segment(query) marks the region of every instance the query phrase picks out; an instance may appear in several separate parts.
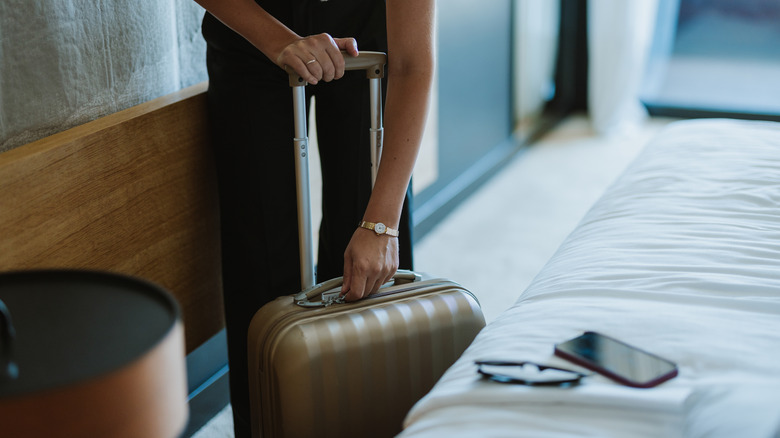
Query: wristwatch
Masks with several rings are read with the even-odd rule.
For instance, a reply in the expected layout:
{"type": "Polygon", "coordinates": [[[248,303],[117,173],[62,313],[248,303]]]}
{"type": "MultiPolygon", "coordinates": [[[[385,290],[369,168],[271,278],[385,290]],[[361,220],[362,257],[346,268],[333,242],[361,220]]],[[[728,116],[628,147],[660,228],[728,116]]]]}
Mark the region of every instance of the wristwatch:
{"type": "Polygon", "coordinates": [[[374,231],[377,235],[381,235],[385,234],[389,236],[396,237],[399,235],[399,231],[388,227],[384,224],[380,222],[376,223],[366,221],[362,221],[359,223],[359,227],[368,229],[374,231]]]}

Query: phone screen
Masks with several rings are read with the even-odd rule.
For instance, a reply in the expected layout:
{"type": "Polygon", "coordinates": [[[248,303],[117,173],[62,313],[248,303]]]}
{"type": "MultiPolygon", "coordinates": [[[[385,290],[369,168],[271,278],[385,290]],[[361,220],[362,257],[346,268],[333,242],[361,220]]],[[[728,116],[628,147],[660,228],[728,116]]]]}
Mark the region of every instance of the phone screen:
{"type": "Polygon", "coordinates": [[[648,387],[655,386],[677,375],[677,367],[673,362],[596,332],[586,332],[582,335],[555,346],[555,354],[566,359],[627,385],[637,387],[648,387]]]}

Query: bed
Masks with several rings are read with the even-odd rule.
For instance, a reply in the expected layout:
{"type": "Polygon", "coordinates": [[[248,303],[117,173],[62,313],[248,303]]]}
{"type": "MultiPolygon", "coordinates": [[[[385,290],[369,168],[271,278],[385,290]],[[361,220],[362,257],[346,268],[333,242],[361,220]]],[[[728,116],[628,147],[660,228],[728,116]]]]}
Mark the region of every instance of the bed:
{"type": "Polygon", "coordinates": [[[780,192],[780,123],[718,119],[676,121],[664,129],[643,151],[591,209],[512,307],[489,324],[429,393],[412,408],[405,421],[402,438],[433,437],[776,437],[780,436],[780,192]],[[677,362],[680,376],[652,389],[627,388],[599,375],[590,375],[579,385],[571,388],[533,387],[497,383],[478,376],[475,359],[527,360],[572,368],[571,364],[553,355],[554,344],[589,330],[601,332],[677,362]]]}

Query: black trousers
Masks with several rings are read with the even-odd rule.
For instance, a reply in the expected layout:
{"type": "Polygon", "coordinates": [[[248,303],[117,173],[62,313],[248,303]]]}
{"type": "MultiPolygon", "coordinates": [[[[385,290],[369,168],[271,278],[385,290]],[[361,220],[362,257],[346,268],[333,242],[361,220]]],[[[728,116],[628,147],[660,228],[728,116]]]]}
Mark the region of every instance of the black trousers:
{"type": "MultiPolygon", "coordinates": [[[[230,369],[231,400],[237,437],[250,436],[247,355],[247,330],[252,317],[261,306],[279,296],[294,294],[300,290],[296,199],[294,166],[292,93],[285,72],[265,59],[252,57],[209,44],[207,58],[209,76],[208,107],[219,184],[224,300],[230,369]]],[[[323,179],[323,219],[320,226],[317,277],[319,282],[343,274],[343,253],[363,214],[370,195],[369,91],[364,72],[348,72],[343,79],[307,87],[307,101],[316,96],[317,131],[323,179]]],[[[399,236],[400,268],[412,269],[412,232],[409,211],[411,193],[409,189],[403,211],[399,236]]]]}

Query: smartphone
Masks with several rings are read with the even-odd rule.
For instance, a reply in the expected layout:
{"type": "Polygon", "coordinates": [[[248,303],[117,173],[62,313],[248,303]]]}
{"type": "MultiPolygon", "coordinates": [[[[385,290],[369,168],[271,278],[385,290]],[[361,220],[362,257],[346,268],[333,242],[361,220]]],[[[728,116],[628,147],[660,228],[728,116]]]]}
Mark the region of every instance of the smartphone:
{"type": "Polygon", "coordinates": [[[617,382],[628,386],[640,388],[648,388],[656,386],[677,376],[678,370],[675,363],[615,339],[596,332],[588,331],[573,339],[555,345],[555,355],[603,375],[617,382]]]}

